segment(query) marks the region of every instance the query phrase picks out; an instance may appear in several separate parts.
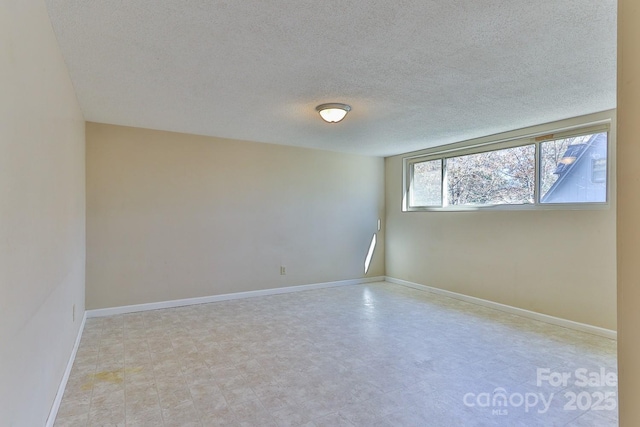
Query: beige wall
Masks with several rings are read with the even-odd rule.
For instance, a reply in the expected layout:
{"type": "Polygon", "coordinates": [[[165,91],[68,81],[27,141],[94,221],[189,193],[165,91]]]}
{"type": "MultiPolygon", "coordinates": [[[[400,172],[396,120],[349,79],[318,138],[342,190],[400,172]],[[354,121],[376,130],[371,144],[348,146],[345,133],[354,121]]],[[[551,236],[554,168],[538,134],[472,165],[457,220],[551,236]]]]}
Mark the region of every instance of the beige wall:
{"type": "MultiPolygon", "coordinates": [[[[382,159],[313,150],[92,123],[87,124],[87,308],[92,309],[357,278],[364,277],[364,261],[371,238],[384,211],[384,165],[382,159]],[[280,265],[286,266],[287,275],[280,275],[280,265]]],[[[369,276],[384,275],[384,238],[380,238],[369,276]]]]}
{"type": "Polygon", "coordinates": [[[622,427],[640,426],[640,334],[640,226],[640,123],[640,50],[640,3],[636,0],[619,0],[618,5],[618,180],[617,236],[618,252],[618,355],[619,381],[619,420],[622,427]]]}
{"type": "MultiPolygon", "coordinates": [[[[558,317],[609,329],[616,330],[616,308],[615,195],[613,190],[611,208],[604,210],[576,210],[461,212],[401,212],[402,176],[402,156],[386,158],[386,205],[387,227],[386,252],[386,272],[388,276],[558,317]]],[[[594,120],[612,116],[610,112],[589,117],[594,120]]],[[[575,124],[574,120],[558,123],[557,128],[575,124]]],[[[542,130],[544,125],[520,132],[525,133],[542,130]]],[[[612,146],[615,146],[615,125],[611,133],[612,146]]],[[[615,150],[611,150],[610,158],[615,159],[615,150]]],[[[512,132],[506,136],[513,136],[519,132],[512,132]]],[[[611,178],[612,189],[616,185],[611,178]]]]}
{"type": "Polygon", "coordinates": [[[0,0],[0,423],[4,426],[40,426],[44,425],[71,353],[84,311],[84,283],[85,251],[84,122],[48,19],[46,8],[43,1],[0,0]],[[74,323],[72,310],[74,303],[76,316],[74,323]]]}

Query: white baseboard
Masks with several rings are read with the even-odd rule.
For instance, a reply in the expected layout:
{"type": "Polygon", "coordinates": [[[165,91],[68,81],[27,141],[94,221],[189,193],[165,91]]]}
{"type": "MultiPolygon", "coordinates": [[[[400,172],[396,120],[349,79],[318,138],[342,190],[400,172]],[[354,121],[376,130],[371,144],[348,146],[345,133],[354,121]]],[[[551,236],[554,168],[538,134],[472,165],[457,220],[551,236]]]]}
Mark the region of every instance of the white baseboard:
{"type": "Polygon", "coordinates": [[[483,299],[420,284],[386,276],[385,280],[388,282],[432,293],[471,303],[532,319],[559,326],[615,340],[617,339],[617,332],[615,331],[548,315],[527,310],[483,299]]]}
{"type": "Polygon", "coordinates": [[[262,296],[275,295],[310,290],[360,284],[385,281],[383,276],[376,276],[378,277],[363,278],[329,282],[294,286],[261,290],[241,292],[210,296],[182,299],[116,307],[88,310],[86,312],[87,318],[99,317],[130,313],[144,311],[161,309],[216,302],[262,296]]]}
{"type": "Polygon", "coordinates": [[[46,422],[45,427],[53,427],[55,422],[69,377],[72,369],[79,346],[84,328],[87,317],[86,311],[83,316],[73,348],[70,356],[62,379],[57,391],[53,404],[46,422]]]}

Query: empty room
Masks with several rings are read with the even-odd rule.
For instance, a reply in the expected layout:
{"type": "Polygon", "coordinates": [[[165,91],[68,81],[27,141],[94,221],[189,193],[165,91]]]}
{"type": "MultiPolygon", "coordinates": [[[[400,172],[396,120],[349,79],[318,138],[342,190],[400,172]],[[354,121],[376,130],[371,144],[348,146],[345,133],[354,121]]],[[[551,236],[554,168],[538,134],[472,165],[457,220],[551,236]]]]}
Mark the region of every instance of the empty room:
{"type": "Polygon", "coordinates": [[[639,167],[640,103],[640,10],[633,0],[332,2],[290,1],[155,1],[0,0],[0,426],[633,426],[640,425],[640,311],[639,167]]]}

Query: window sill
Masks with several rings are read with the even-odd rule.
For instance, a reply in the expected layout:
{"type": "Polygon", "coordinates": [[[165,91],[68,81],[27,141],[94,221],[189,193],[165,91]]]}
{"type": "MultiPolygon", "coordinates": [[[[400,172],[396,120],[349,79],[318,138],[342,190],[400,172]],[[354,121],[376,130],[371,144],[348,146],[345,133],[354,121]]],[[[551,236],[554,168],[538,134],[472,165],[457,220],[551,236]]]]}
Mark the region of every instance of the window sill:
{"type": "Polygon", "coordinates": [[[592,210],[608,210],[610,207],[610,203],[584,203],[547,204],[510,205],[494,205],[472,206],[458,206],[436,207],[417,207],[403,208],[402,213],[411,212],[467,212],[490,211],[537,211],[560,210],[571,210],[575,211],[592,210]]]}

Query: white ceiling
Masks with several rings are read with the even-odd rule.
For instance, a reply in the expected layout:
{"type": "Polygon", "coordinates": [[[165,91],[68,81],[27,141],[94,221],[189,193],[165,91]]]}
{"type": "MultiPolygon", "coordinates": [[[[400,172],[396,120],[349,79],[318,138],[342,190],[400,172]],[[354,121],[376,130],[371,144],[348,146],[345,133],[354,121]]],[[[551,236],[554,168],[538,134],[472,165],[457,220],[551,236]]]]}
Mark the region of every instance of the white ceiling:
{"type": "Polygon", "coordinates": [[[381,156],[396,154],[608,109],[616,106],[616,0],[229,0],[160,1],[156,0],[47,0],[51,20],[86,119],[91,121],[381,156]],[[314,106],[327,102],[345,102],[354,108],[342,123],[326,124],[319,118],[314,106]]]}

